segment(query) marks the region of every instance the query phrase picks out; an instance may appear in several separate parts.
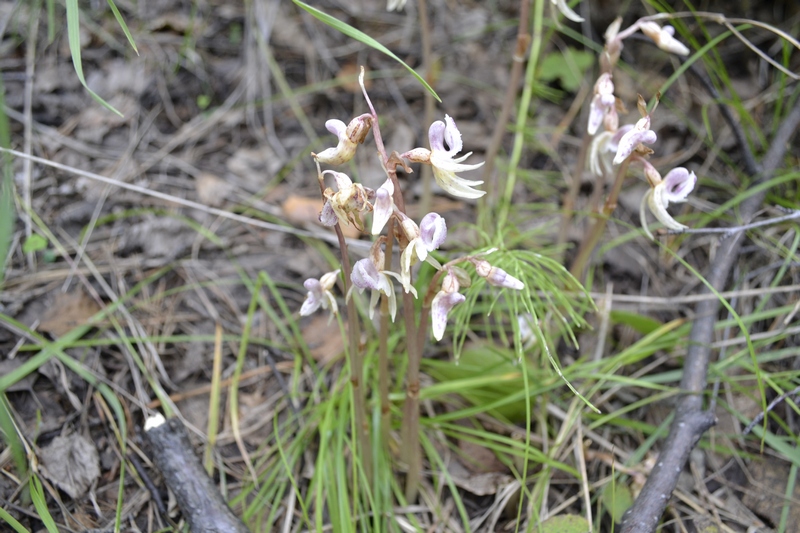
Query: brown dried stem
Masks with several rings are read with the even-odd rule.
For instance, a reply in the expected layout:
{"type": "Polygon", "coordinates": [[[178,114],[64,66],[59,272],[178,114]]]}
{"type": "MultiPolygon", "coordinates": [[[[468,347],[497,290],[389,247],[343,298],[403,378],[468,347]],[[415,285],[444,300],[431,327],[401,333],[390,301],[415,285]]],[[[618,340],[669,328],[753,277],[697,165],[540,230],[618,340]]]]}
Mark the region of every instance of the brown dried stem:
{"type": "Polygon", "coordinates": [[[597,244],[602,236],[608,220],[613,212],[616,208],[619,195],[626,176],[630,158],[628,158],[619,166],[616,177],[602,210],[598,215],[589,233],[580,246],[576,257],[569,272],[576,278],[581,279],[590,258],[597,244]]]}
{"type": "Polygon", "coordinates": [[[488,205],[492,206],[498,201],[500,190],[499,183],[493,173],[495,160],[499,151],[503,136],[506,132],[506,128],[516,96],[519,90],[523,67],[530,44],[530,35],[527,31],[530,14],[530,0],[521,0],[518,29],[509,80],[502,106],[496,122],[494,131],[487,150],[482,179],[486,182],[487,198],[488,205]]]}

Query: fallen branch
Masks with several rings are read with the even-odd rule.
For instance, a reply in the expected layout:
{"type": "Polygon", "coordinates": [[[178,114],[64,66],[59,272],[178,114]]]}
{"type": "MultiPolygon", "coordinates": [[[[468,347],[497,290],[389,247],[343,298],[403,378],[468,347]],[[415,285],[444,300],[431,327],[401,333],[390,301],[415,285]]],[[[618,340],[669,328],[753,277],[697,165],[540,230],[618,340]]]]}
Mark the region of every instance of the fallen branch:
{"type": "Polygon", "coordinates": [[[221,496],[212,480],[206,473],[200,461],[193,451],[184,427],[176,417],[168,420],[158,415],[148,419],[145,425],[145,436],[152,450],[153,461],[161,472],[168,487],[172,491],[192,533],[248,533],[248,529],[233,513],[221,496]]]}
{"type": "MultiPolygon", "coordinates": [[[[707,375],[714,329],[720,302],[717,298],[699,301],[689,340],[680,388],[686,393],[678,402],[674,418],[657,463],[632,507],[624,514],[621,533],[645,533],[654,531],[659,522],[691,451],[704,432],[715,424],[715,413],[703,410],[702,395],[707,383],[707,375]]],[[[798,101],[778,130],[769,150],[763,160],[761,169],[746,169],[757,177],[754,187],[769,179],[782,162],[790,139],[800,122],[800,101],[798,101]]],[[[722,290],[740,250],[744,233],[739,232],[721,241],[706,278],[711,286],[717,291],[722,290]]],[[[741,203],[740,214],[746,225],[761,207],[766,194],[765,190],[754,194],[741,203]]],[[[711,289],[704,284],[701,294],[712,294],[711,289]]],[[[749,153],[746,144],[742,149],[749,153]]],[[[735,131],[739,127],[731,124],[735,131]]]]}

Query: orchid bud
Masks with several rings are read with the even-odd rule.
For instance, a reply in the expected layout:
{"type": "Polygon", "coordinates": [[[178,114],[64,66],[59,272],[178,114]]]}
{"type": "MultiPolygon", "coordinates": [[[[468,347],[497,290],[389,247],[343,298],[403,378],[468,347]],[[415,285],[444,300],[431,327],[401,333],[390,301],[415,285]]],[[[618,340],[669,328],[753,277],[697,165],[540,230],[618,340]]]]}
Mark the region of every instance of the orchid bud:
{"type": "Polygon", "coordinates": [[[641,23],[640,28],[642,32],[654,41],[659,48],[667,52],[685,56],[689,54],[690,50],[683,44],[674,38],[675,28],[669,25],[662,28],[655,22],[648,21],[641,23]]]}
{"type": "Polygon", "coordinates": [[[460,288],[460,284],[456,276],[449,272],[444,278],[442,282],[441,290],[447,293],[453,293],[458,292],[460,288]]]}

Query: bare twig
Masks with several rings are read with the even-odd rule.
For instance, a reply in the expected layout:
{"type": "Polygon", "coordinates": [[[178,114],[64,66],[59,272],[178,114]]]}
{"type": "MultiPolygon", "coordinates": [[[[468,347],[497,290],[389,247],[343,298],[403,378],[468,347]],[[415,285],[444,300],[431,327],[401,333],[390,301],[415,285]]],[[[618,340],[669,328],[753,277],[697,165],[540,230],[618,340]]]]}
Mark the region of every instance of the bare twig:
{"type": "Polygon", "coordinates": [[[767,413],[771,412],[776,406],[790,396],[797,396],[800,392],[800,386],[792,390],[784,393],[779,396],[772,401],[770,403],[767,407],[766,411],[759,413],[748,425],[742,432],[742,436],[749,434],[757,424],[758,424],[763,420],[767,413]]]}
{"type": "Polygon", "coordinates": [[[685,230],[677,231],[671,231],[668,233],[682,234],[680,233],[697,234],[721,233],[725,236],[729,236],[741,232],[769,225],[776,224],[795,219],[800,218],[800,210],[794,210],[788,214],[780,217],[772,218],[738,226],[714,228],[689,228],[685,230]]]}
{"type": "Polygon", "coordinates": [[[177,500],[178,504],[187,520],[192,533],[248,533],[247,529],[226,504],[210,477],[206,473],[200,461],[194,452],[185,430],[180,421],[175,418],[166,421],[161,417],[152,417],[145,426],[145,435],[152,449],[153,461],[164,477],[165,481],[177,500]]]}
{"type": "MultiPolygon", "coordinates": [[[[644,533],[654,531],[678,481],[679,475],[697,441],[716,421],[713,412],[705,411],[702,404],[702,393],[707,383],[707,374],[715,323],[720,302],[716,298],[702,301],[698,304],[696,312],[697,319],[693,322],[680,388],[687,393],[678,403],[669,434],[663,445],[659,460],[633,505],[624,515],[621,533],[644,533]]],[[[788,147],[789,140],[800,123],[800,101],[798,101],[778,130],[769,150],[763,160],[762,167],[754,186],[768,180],[781,163],[788,147]]],[[[744,234],[740,231],[730,238],[722,241],[706,277],[711,287],[718,291],[722,289],[740,249],[744,234]]],[[[741,205],[741,218],[748,222],[761,206],[766,194],[764,189],[747,198],[741,205]]],[[[712,289],[704,285],[701,293],[713,295],[712,289]]]]}

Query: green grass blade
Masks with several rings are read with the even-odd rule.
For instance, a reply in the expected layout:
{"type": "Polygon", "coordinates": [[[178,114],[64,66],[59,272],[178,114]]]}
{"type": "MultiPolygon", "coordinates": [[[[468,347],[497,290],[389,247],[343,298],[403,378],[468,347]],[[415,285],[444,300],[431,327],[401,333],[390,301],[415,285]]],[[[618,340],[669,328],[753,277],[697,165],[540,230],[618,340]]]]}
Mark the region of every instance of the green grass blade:
{"type": "Polygon", "coordinates": [[[49,533],[59,533],[59,530],[49,511],[41,482],[39,479],[37,474],[31,475],[30,482],[29,482],[32,501],[40,519],[49,533]]]}
{"type": "Polygon", "coordinates": [[[6,446],[10,449],[13,459],[18,471],[17,473],[20,477],[27,473],[27,468],[26,451],[14,424],[5,393],[1,391],[0,396],[0,441],[5,441],[6,446]]]}
{"type": "Polygon", "coordinates": [[[321,11],[298,0],[291,0],[297,5],[322,22],[342,33],[387,55],[398,62],[412,74],[425,88],[434,98],[441,103],[441,99],[431,86],[413,69],[387,48],[376,40],[357,29],[321,11]]]}
{"type": "Polygon", "coordinates": [[[83,73],[80,46],[80,15],[79,11],[78,0],[66,0],[66,5],[69,47],[74,67],[77,75],[82,85],[96,101],[119,116],[124,117],[121,113],[98,95],[88,87],[83,73]]]}
{"type": "MultiPolygon", "coordinates": [[[[11,160],[9,154],[4,153],[2,157],[0,173],[0,284],[4,280],[5,262],[8,255],[14,229],[15,216],[13,186],[13,176],[11,160]]],[[[0,146],[10,149],[10,129],[7,115],[5,113],[5,88],[0,78],[0,146]]]]}
{"type": "Polygon", "coordinates": [[[129,42],[134,51],[139,55],[138,49],[130,32],[120,12],[113,1],[114,0],[107,0],[110,7],[117,21],[129,42]]]}
{"type": "Polygon", "coordinates": [[[0,519],[6,523],[13,528],[16,532],[21,533],[28,533],[28,530],[23,526],[6,511],[0,506],[0,519]]]}

